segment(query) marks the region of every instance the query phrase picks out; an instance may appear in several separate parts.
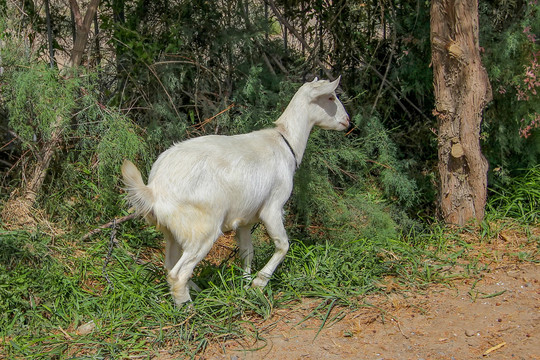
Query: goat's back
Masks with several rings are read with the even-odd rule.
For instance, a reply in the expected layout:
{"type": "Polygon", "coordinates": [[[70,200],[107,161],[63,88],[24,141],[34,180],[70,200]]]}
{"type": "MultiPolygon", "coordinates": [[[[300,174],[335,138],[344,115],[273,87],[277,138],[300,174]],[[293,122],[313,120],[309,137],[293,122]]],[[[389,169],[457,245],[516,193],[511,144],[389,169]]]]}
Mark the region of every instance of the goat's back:
{"type": "Polygon", "coordinates": [[[198,217],[211,212],[211,218],[222,219],[224,231],[242,224],[253,222],[262,206],[275,202],[282,206],[291,194],[294,168],[290,155],[279,142],[283,141],[276,130],[268,129],[247,134],[231,136],[206,136],[192,139],[175,145],[161,154],[151,170],[148,186],[154,195],[154,213],[158,218],[165,218],[182,209],[183,217],[188,212],[197,212],[198,217]]]}

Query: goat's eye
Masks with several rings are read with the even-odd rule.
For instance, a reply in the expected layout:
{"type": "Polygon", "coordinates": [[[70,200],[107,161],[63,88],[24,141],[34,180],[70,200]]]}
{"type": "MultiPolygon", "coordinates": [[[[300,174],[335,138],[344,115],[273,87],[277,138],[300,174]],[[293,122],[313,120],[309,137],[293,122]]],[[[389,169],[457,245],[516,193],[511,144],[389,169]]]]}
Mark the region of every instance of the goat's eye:
{"type": "Polygon", "coordinates": [[[335,101],[336,98],[334,96],[330,96],[329,99],[331,101],[335,101]]]}

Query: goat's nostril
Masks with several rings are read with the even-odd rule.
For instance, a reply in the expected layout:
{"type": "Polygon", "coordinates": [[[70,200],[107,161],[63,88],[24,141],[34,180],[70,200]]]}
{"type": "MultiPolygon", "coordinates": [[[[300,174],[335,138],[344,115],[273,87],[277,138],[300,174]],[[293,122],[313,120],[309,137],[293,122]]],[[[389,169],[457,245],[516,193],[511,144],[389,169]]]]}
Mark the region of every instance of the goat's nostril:
{"type": "Polygon", "coordinates": [[[342,121],[340,121],[340,125],[344,127],[344,129],[348,129],[350,126],[350,122],[347,118],[342,121]]]}

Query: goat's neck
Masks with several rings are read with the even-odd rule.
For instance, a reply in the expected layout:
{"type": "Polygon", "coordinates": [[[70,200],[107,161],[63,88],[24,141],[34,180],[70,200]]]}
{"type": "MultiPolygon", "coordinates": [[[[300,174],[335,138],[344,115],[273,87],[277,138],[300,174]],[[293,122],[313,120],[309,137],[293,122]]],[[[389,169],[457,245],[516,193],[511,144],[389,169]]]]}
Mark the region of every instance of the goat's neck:
{"type": "Polygon", "coordinates": [[[287,139],[295,154],[297,163],[300,164],[302,160],[307,144],[308,139],[313,126],[313,125],[304,109],[290,109],[289,106],[276,122],[276,129],[287,139]]]}

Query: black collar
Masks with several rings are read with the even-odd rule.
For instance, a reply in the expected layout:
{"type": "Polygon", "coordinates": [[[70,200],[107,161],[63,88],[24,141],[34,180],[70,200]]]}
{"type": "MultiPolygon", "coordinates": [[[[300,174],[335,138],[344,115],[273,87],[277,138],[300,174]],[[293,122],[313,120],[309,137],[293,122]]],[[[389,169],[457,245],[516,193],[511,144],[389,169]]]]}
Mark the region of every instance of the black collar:
{"type": "Polygon", "coordinates": [[[278,132],[282,138],[283,139],[290,150],[292,154],[295,161],[295,168],[298,168],[298,164],[295,152],[294,151],[289,142],[284,135],[280,132],[278,132]]]}

